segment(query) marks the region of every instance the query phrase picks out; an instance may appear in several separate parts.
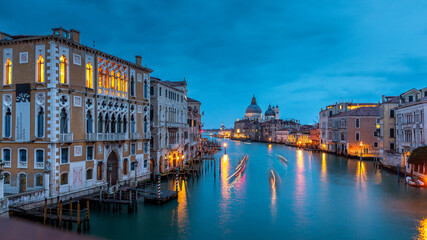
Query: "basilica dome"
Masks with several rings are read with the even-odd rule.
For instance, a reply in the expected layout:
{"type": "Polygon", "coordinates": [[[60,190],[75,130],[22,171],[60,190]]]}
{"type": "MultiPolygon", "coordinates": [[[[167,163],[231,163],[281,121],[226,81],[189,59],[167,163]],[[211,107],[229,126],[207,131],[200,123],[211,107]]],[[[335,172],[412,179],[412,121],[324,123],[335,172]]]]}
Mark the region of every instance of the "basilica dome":
{"type": "Polygon", "coordinates": [[[248,106],[245,112],[247,115],[247,113],[262,114],[262,110],[261,109],[257,104],[255,96],[253,96],[251,103],[252,104],[248,106]]]}
{"type": "Polygon", "coordinates": [[[265,113],[265,117],[273,117],[274,118],[275,117],[275,113],[272,109],[270,105],[269,105],[268,109],[265,113]]]}

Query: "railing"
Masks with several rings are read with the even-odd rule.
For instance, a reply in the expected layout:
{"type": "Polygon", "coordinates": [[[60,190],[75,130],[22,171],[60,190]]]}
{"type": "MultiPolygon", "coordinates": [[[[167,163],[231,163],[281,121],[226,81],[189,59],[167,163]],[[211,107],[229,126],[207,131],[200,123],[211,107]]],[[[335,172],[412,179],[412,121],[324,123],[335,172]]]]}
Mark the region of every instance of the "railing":
{"type": "Polygon", "coordinates": [[[97,139],[97,133],[87,133],[86,136],[86,140],[89,141],[96,141],[97,139]]]}
{"type": "Polygon", "coordinates": [[[135,133],[131,133],[131,139],[139,139],[139,133],[137,132],[135,133]]]}
{"type": "Polygon", "coordinates": [[[126,140],[127,137],[127,133],[97,133],[96,137],[98,141],[113,141],[122,140],[126,140]]]}
{"type": "Polygon", "coordinates": [[[8,211],[8,205],[9,207],[8,200],[7,198],[1,198],[0,201],[0,216],[3,212],[4,213],[8,211]]]}
{"type": "Polygon", "coordinates": [[[72,142],[73,140],[73,133],[60,133],[59,136],[59,141],[62,142],[72,142]]]}
{"type": "Polygon", "coordinates": [[[11,206],[23,205],[28,203],[40,201],[44,200],[45,196],[45,189],[41,189],[41,190],[26,192],[14,195],[8,197],[8,205],[11,206]]]}

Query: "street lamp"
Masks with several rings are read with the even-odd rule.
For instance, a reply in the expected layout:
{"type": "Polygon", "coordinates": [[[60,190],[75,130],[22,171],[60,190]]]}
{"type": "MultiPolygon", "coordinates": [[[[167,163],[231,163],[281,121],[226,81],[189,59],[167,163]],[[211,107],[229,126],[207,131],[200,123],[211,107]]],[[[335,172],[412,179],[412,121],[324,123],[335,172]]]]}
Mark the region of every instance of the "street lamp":
{"type": "Polygon", "coordinates": [[[223,144],[224,148],[224,152],[225,150],[224,154],[226,154],[226,151],[227,143],[225,143],[223,144]]]}
{"type": "Polygon", "coordinates": [[[363,149],[363,145],[364,147],[363,142],[360,142],[361,151],[360,152],[360,162],[362,161],[363,149]]]}

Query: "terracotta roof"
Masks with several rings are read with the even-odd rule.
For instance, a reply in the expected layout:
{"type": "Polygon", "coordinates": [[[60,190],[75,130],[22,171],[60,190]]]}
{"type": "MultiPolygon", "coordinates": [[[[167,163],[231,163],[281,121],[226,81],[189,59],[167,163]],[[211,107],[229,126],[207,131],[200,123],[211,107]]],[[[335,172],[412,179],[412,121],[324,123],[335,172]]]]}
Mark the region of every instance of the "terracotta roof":
{"type": "Polygon", "coordinates": [[[330,117],[329,118],[343,117],[348,116],[379,116],[379,107],[362,107],[349,111],[340,113],[330,117]]]}
{"type": "Polygon", "coordinates": [[[388,100],[383,103],[399,103],[400,101],[400,96],[395,96],[393,97],[386,97],[387,99],[388,100]]]}
{"type": "Polygon", "coordinates": [[[187,98],[187,102],[194,102],[201,103],[201,102],[188,97],[187,98]]]}

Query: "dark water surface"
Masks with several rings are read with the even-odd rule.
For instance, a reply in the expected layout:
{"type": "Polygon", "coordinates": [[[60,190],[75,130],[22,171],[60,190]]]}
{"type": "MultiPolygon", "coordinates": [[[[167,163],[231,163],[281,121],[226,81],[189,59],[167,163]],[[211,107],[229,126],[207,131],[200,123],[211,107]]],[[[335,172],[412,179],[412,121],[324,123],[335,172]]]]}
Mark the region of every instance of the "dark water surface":
{"type": "Polygon", "coordinates": [[[397,183],[397,176],[386,171],[375,169],[373,162],[362,162],[324,153],[313,153],[282,145],[259,143],[248,143],[225,140],[228,144],[227,151],[229,159],[221,159],[223,152],[217,153],[216,172],[212,164],[204,175],[198,179],[181,181],[181,189],[178,199],[161,206],[140,204],[137,213],[127,214],[126,207],[122,212],[102,211],[91,211],[91,230],[90,234],[110,239],[263,239],[271,238],[280,239],[427,239],[427,190],[407,186],[403,183],[397,183]],[[239,160],[244,154],[248,154],[249,158],[244,174],[233,181],[227,179],[233,173],[239,160]],[[288,160],[287,164],[280,161],[275,154],[280,154],[288,160]],[[272,180],[272,171],[276,177],[272,180]]]}

